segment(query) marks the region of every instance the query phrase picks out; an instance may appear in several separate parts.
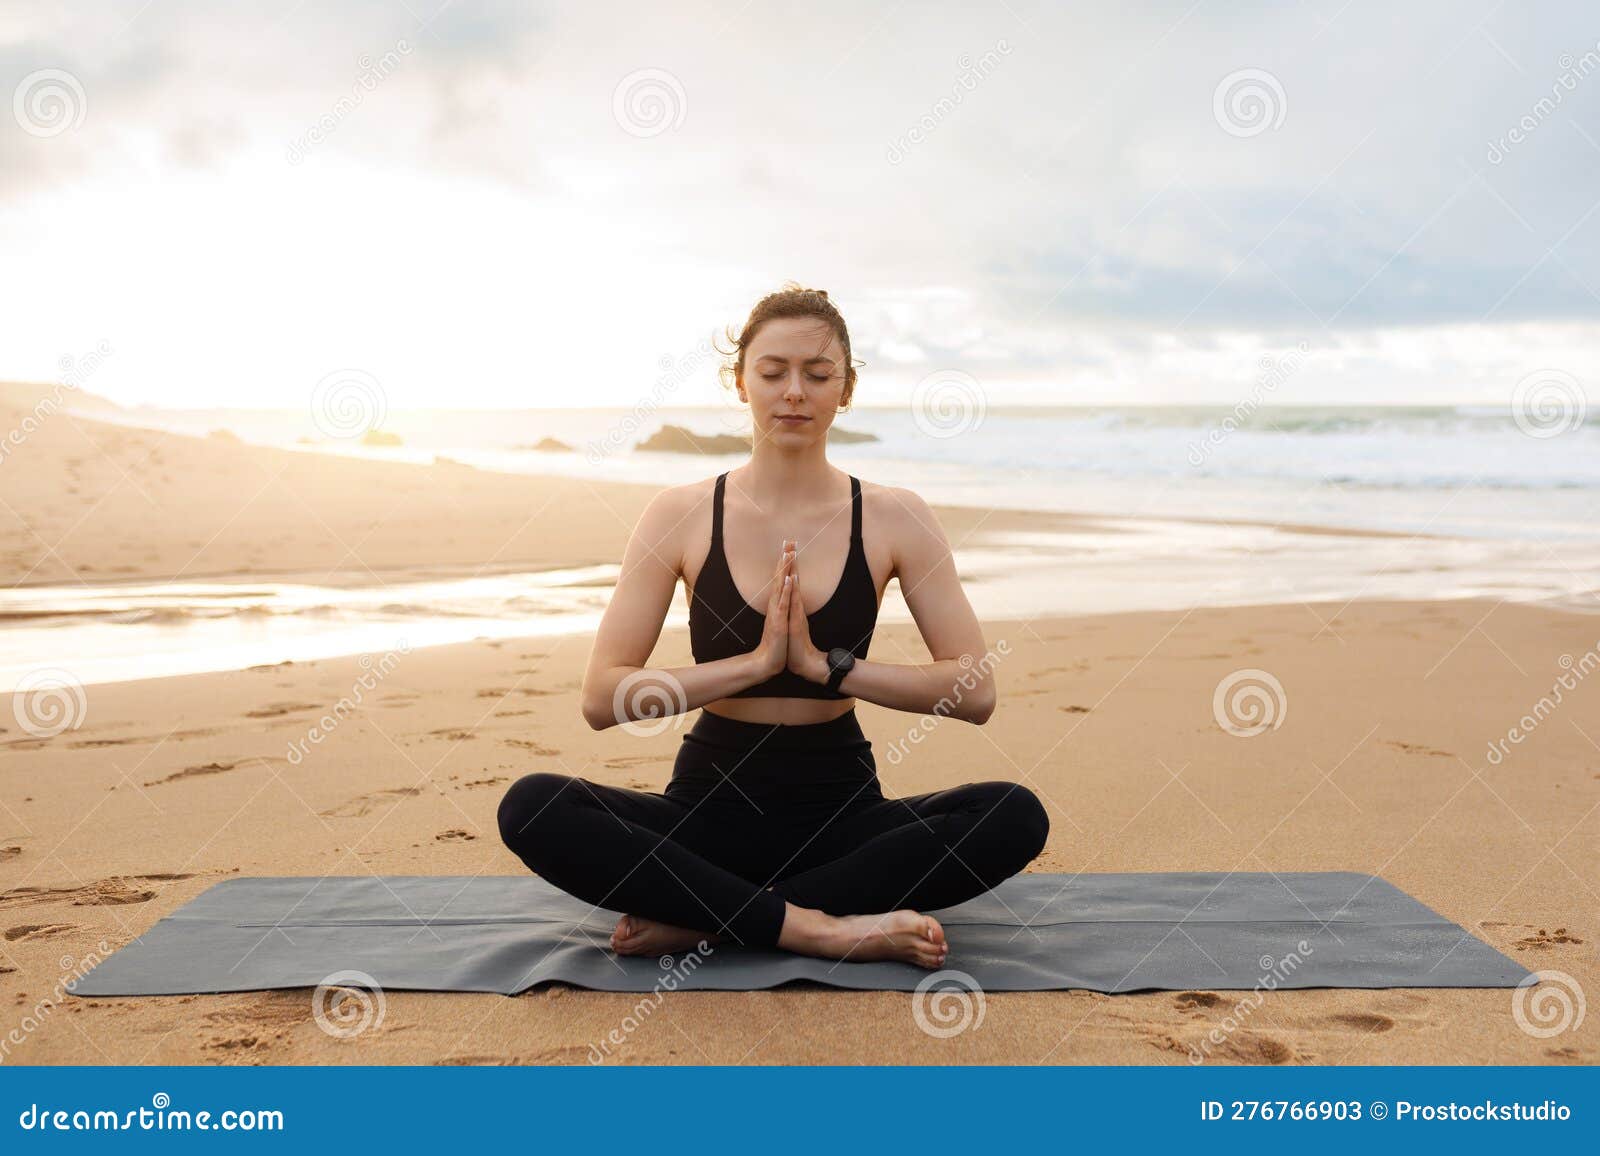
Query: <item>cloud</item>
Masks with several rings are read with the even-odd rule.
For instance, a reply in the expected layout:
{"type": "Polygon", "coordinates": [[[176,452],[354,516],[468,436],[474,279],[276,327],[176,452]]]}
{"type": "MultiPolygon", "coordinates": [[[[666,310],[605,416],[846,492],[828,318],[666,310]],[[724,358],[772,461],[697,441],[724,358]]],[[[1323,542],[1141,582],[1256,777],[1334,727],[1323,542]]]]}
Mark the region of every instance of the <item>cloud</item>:
{"type": "MultiPolygon", "coordinates": [[[[766,6],[682,8],[450,3],[307,5],[246,14],[200,3],[134,1],[13,12],[0,26],[0,81],[7,94],[36,69],[65,68],[83,84],[89,111],[81,127],[44,139],[0,121],[0,233],[94,234],[96,249],[16,250],[14,259],[94,264],[110,283],[137,279],[133,244],[75,215],[125,189],[156,196],[169,184],[235,221],[277,206],[313,282],[384,268],[403,283],[366,286],[365,312],[496,318],[508,285],[568,283],[562,319],[638,305],[615,341],[625,376],[741,312],[787,277],[822,285],[847,304],[858,346],[884,368],[946,364],[1027,377],[1113,371],[1120,356],[1172,371],[1161,342],[1200,360],[1221,333],[1269,348],[1304,338],[1329,349],[1348,341],[1391,363],[1399,389],[1438,389],[1471,376],[1429,332],[1578,333],[1600,313],[1600,212],[1600,44],[1579,0],[1544,6],[1537,22],[1491,0],[1387,8],[1153,3],[1096,14],[1058,7],[857,5],[822,20],[766,6]],[[665,70],[682,96],[681,121],[654,135],[627,131],[612,106],[618,83],[643,69],[665,70]],[[1234,120],[1225,96],[1241,90],[1266,103],[1262,127],[1234,120]],[[363,64],[409,46],[378,86],[362,90],[363,64]],[[358,196],[401,233],[356,227],[358,196]]],[[[215,294],[249,295],[259,271],[207,260],[210,238],[173,233],[169,264],[204,268],[203,283],[173,281],[172,323],[151,341],[181,343],[180,318],[205,311],[215,294]]],[[[81,298],[80,333],[22,324],[17,373],[120,323],[81,298]]],[[[352,321],[312,316],[318,349],[358,332],[352,321]]]]}

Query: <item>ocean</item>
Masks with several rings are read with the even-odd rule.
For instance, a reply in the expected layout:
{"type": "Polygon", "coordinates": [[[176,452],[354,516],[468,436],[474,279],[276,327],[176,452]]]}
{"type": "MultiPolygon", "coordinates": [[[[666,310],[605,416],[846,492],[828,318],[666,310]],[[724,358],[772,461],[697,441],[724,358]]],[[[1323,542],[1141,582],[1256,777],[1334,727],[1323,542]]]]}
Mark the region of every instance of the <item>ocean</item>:
{"type": "MultiPolygon", "coordinates": [[[[834,463],[872,481],[911,488],[934,504],[1069,511],[1112,515],[1198,517],[1486,537],[1600,538],[1600,417],[1569,412],[1545,423],[1507,407],[1264,407],[1242,417],[1227,407],[968,407],[952,414],[918,413],[910,407],[864,408],[838,415],[836,428],[876,436],[873,442],[829,446],[834,463]]],[[[645,453],[632,447],[666,423],[704,434],[749,434],[748,415],[732,408],[465,411],[400,409],[386,415],[382,428],[402,439],[398,447],[371,447],[321,431],[309,410],[128,410],[128,421],[197,433],[225,427],[245,440],[363,456],[425,461],[439,455],[488,469],[673,484],[707,476],[737,464],[746,454],[645,453]],[[567,453],[527,449],[547,437],[574,447],[567,453]]]]}

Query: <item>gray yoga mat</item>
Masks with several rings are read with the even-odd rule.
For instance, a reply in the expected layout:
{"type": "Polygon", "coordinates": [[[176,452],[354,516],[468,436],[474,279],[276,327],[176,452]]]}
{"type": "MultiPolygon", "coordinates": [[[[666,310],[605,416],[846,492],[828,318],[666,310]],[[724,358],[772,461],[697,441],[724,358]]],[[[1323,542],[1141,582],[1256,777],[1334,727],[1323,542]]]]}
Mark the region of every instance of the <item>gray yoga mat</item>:
{"type": "MultiPolygon", "coordinates": [[[[667,958],[616,956],[607,944],[618,913],[590,907],[531,875],[463,877],[241,877],[218,883],[102,962],[72,989],[79,996],[187,994],[345,984],[363,975],[383,989],[516,993],[549,980],[605,991],[765,989],[800,979],[848,989],[913,990],[932,973],[907,963],[839,962],[724,944],[667,958]]],[[[973,900],[937,912],[952,947],[945,967],[985,991],[1079,989],[1103,991],[1341,987],[1516,987],[1530,972],[1380,878],[1357,873],[1163,873],[1078,875],[1024,874],[973,900]]]]}

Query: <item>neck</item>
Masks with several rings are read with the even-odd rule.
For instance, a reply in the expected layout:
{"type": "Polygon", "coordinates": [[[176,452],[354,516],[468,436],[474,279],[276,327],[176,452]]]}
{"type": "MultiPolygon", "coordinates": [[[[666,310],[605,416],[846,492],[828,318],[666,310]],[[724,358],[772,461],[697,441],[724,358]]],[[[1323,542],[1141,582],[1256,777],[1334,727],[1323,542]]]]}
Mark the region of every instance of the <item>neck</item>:
{"type": "Polygon", "coordinates": [[[827,461],[824,441],[801,447],[780,446],[770,438],[755,443],[749,463],[741,469],[740,485],[764,508],[827,503],[835,498],[840,472],[827,461]]]}

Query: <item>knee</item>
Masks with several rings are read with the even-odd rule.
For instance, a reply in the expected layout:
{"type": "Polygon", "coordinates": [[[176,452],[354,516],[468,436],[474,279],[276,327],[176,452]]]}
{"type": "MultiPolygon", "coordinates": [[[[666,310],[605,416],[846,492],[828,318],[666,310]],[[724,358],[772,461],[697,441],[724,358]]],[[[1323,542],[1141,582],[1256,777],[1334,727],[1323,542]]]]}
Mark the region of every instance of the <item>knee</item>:
{"type": "Polygon", "coordinates": [[[499,804],[497,819],[502,841],[513,850],[526,845],[536,823],[548,820],[559,810],[563,794],[572,786],[572,776],[551,772],[540,772],[526,775],[519,779],[509,788],[499,804]]]}
{"type": "Polygon", "coordinates": [[[1050,824],[1047,810],[1036,794],[1025,785],[998,781],[993,786],[993,799],[987,823],[994,825],[1003,836],[1004,846],[1015,851],[1020,859],[1018,870],[1040,854],[1048,839],[1050,824]]]}

